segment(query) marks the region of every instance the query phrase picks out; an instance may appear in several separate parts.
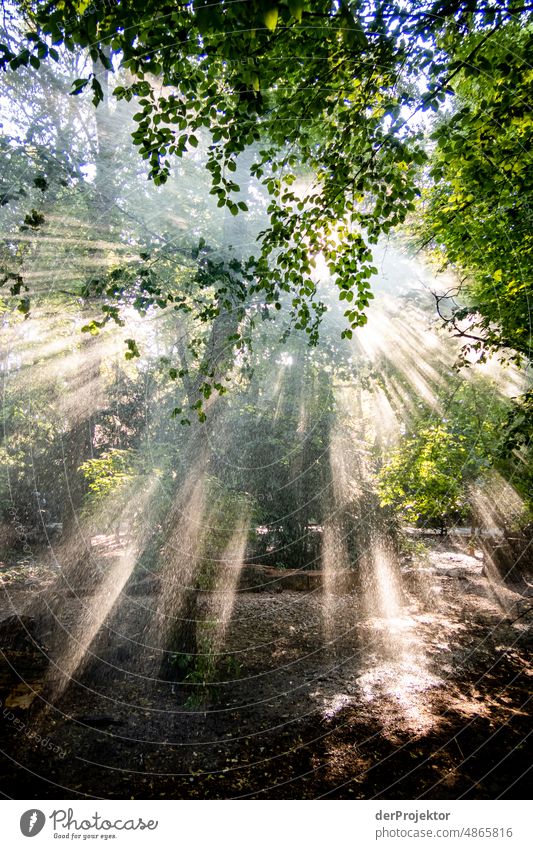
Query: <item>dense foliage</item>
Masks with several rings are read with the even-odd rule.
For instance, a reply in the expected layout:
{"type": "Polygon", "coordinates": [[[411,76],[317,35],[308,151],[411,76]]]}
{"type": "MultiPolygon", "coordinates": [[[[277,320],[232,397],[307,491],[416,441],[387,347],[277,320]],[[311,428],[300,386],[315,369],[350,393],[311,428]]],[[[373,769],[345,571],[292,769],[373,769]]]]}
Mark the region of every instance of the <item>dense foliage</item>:
{"type": "MultiPolygon", "coordinates": [[[[209,306],[198,315],[211,322],[223,311],[236,313],[227,333],[233,344],[244,344],[243,304],[258,294],[262,305],[288,314],[290,327],[304,329],[315,343],[323,307],[312,271],[317,256],[322,254],[346,303],[344,335],[365,322],[373,267],[369,244],[404,220],[419,193],[418,170],[426,159],[419,117],[439,109],[455,93],[473,104],[456,109],[450,123],[435,134],[439,152],[431,175],[447,195],[447,208],[460,209],[473,196],[487,207],[483,217],[471,206],[472,220],[487,233],[504,200],[499,185],[512,197],[526,177],[516,150],[527,150],[528,128],[525,97],[530,81],[523,62],[530,38],[527,28],[511,58],[506,46],[527,20],[528,9],[512,2],[419,0],[412,3],[253,0],[245,3],[199,2],[187,4],[135,3],[24,3],[26,35],[19,43],[5,39],[0,65],[19,71],[25,65],[32,75],[46,60],[59,61],[62,47],[75,54],[87,49],[94,65],[71,82],[76,95],[91,87],[95,104],[106,103],[108,75],[120,74],[114,97],[135,103],[133,138],[156,185],[167,181],[174,159],[200,146],[207,131],[206,163],[214,199],[232,215],[247,211],[247,201],[235,176],[243,153],[258,145],[244,168],[262,181],[269,194],[268,222],[256,249],[211,289],[209,306]],[[294,185],[302,161],[313,178],[307,189],[295,192],[294,185]],[[500,169],[501,179],[492,181],[487,158],[497,132],[500,149],[490,169],[500,169]],[[459,189],[439,184],[446,170],[463,183],[459,189]],[[509,117],[509,100],[513,99],[511,128],[499,131],[501,116],[509,117]]],[[[501,344],[528,345],[523,312],[523,278],[510,277],[494,255],[488,272],[500,287],[490,300],[471,289],[485,329],[495,320],[495,311],[502,310],[501,344]],[[505,306],[499,306],[498,295],[505,294],[505,306]]],[[[167,304],[175,293],[144,278],[140,281],[141,303],[167,304]]],[[[474,259],[458,248],[453,226],[446,239],[451,261],[471,266],[474,259]]],[[[131,275],[118,284],[100,288],[119,303],[133,286],[131,275]]],[[[525,232],[527,223],[513,204],[518,227],[525,232]]],[[[469,244],[479,244],[479,237],[469,230],[469,244]]],[[[188,310],[187,301],[177,298],[176,307],[188,310]]],[[[105,318],[117,318],[111,304],[105,318]]]]}
{"type": "MultiPolygon", "coordinates": [[[[531,311],[533,252],[531,197],[533,185],[530,152],[533,141],[533,121],[531,110],[533,74],[527,60],[533,46],[533,29],[516,23],[505,27],[497,38],[482,45],[476,67],[465,67],[456,79],[453,105],[438,123],[432,134],[435,147],[416,225],[418,239],[431,247],[440,261],[455,266],[464,281],[441,302],[442,313],[457,335],[465,341],[465,350],[483,353],[505,349],[526,359],[530,356],[532,340],[531,311]]],[[[465,42],[465,54],[482,40],[482,34],[476,34],[465,42]]]]}
{"type": "Polygon", "coordinates": [[[389,454],[379,472],[378,487],[382,505],[395,507],[405,521],[432,525],[437,524],[443,529],[451,524],[471,519],[471,487],[478,483],[493,464],[497,466],[502,462],[501,428],[510,404],[497,396],[490,384],[479,379],[465,383],[458,381],[453,391],[443,395],[443,411],[424,410],[389,454]]]}
{"type": "MultiPolygon", "coordinates": [[[[530,87],[531,11],[526,4],[485,0],[366,2],[362,0],[251,0],[247,2],[50,2],[5,3],[0,48],[2,120],[0,177],[5,375],[2,510],[16,502],[20,521],[42,529],[110,501],[128,501],[132,479],[155,477],[160,516],[148,549],[157,553],[166,534],[165,518],[175,495],[207,441],[218,449],[209,469],[210,485],[231,508],[247,503],[256,530],[254,556],[287,564],[318,564],[320,531],[333,508],[336,468],[331,459],[333,432],[343,418],[338,387],[352,386],[359,400],[377,389],[393,407],[396,395],[381,379],[382,363],[364,364],[356,339],[368,320],[377,241],[407,222],[421,245],[461,282],[438,297],[438,310],[463,345],[463,361],[499,354],[526,367],[531,343],[530,87]],[[59,351],[63,368],[51,365],[59,351]]],[[[345,424],[346,439],[371,456],[366,473],[379,484],[382,503],[407,519],[448,521],[468,515],[468,491],[490,465],[511,477],[524,497],[529,487],[531,397],[522,384],[522,400],[503,401],[495,384],[486,390],[483,416],[469,388],[455,392],[450,364],[436,379],[437,408],[409,391],[409,411],[394,408],[402,422],[396,443],[345,424]]],[[[351,504],[350,522],[362,512],[362,497],[351,504]]]]}

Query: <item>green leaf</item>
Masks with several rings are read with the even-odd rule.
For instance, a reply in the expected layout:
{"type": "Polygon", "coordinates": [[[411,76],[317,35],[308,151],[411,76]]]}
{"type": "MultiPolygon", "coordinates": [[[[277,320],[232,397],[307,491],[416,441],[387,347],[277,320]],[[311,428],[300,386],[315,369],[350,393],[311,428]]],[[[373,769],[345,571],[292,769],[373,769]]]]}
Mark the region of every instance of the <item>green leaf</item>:
{"type": "Polygon", "coordinates": [[[80,78],[75,80],[72,84],[73,89],[70,93],[70,95],[76,95],[82,92],[85,88],[89,82],[89,78],[80,78]]]}
{"type": "Polygon", "coordinates": [[[266,27],[271,31],[275,31],[278,21],[279,13],[278,6],[276,5],[266,9],[263,12],[263,20],[266,27]]]}
{"type": "Polygon", "coordinates": [[[128,350],[125,355],[125,357],[128,361],[134,358],[140,357],[140,353],[137,345],[134,339],[129,338],[125,340],[128,350]]]}
{"type": "Polygon", "coordinates": [[[29,297],[23,297],[19,302],[16,309],[27,317],[29,313],[30,309],[30,301],[29,297]]]}
{"type": "Polygon", "coordinates": [[[104,97],[103,90],[101,85],[99,81],[94,77],[91,82],[91,87],[93,91],[93,96],[92,101],[94,106],[97,107],[99,103],[103,101],[104,97]]]}
{"type": "Polygon", "coordinates": [[[292,16],[301,24],[304,7],[304,0],[288,0],[288,5],[292,16]]]}

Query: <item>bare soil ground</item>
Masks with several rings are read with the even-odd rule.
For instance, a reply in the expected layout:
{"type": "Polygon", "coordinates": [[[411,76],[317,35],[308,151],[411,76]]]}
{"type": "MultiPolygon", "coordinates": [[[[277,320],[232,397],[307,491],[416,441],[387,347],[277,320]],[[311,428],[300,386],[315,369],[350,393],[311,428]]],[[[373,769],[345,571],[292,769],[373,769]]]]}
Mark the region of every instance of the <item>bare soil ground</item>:
{"type": "MultiPolygon", "coordinates": [[[[433,540],[428,558],[404,574],[402,608],[386,618],[364,610],[355,592],[333,598],[325,622],[322,592],[241,593],[237,596],[225,647],[224,680],[208,690],[195,680],[178,685],[153,680],[136,667],[131,642],[96,645],[99,659],[86,665],[55,705],[42,712],[38,698],[29,711],[1,717],[0,791],[14,798],[411,798],[519,798],[525,794],[531,760],[529,702],[532,682],[529,587],[497,587],[483,575],[481,557],[470,556],[448,541],[433,540]]],[[[22,610],[42,588],[38,574],[31,582],[6,582],[1,599],[1,615],[22,610]]],[[[154,607],[154,597],[135,595],[123,607],[119,633],[134,633],[135,622],[154,607]]],[[[66,628],[79,617],[82,599],[65,599],[62,622],[66,628]]],[[[61,631],[49,635],[51,658],[61,648],[61,631]]]]}

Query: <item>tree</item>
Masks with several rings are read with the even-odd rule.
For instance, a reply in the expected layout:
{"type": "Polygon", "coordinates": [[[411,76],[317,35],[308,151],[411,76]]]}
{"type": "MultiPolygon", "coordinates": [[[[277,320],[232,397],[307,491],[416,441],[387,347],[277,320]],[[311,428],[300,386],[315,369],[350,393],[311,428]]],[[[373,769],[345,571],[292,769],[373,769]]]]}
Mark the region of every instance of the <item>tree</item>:
{"type": "Polygon", "coordinates": [[[532,344],[531,307],[533,252],[531,197],[533,187],[530,154],[533,138],[533,124],[530,105],[533,79],[527,60],[533,47],[533,28],[510,22],[499,31],[498,39],[485,40],[480,32],[466,39],[462,53],[467,54],[478,46],[476,66],[462,68],[454,83],[455,95],[451,107],[437,122],[431,136],[434,148],[429,165],[430,180],[423,190],[418,213],[413,222],[414,240],[429,247],[441,265],[454,267],[462,283],[440,300],[441,314],[453,333],[463,342],[465,355],[471,352],[482,358],[493,352],[524,360],[530,357],[532,344]]]}
{"type": "MultiPolygon", "coordinates": [[[[531,198],[533,188],[530,155],[533,139],[533,125],[530,108],[533,79],[528,61],[533,45],[533,28],[524,21],[508,21],[498,32],[498,37],[488,39],[481,31],[468,36],[458,55],[460,59],[476,50],[476,64],[459,67],[454,83],[454,97],[446,111],[436,120],[430,138],[433,150],[424,176],[421,197],[411,223],[413,244],[424,247],[443,269],[452,268],[458,284],[435,296],[438,312],[448,330],[462,342],[461,362],[484,361],[491,355],[525,366],[531,361],[532,339],[533,248],[531,198]]],[[[516,399],[503,426],[508,436],[497,452],[498,462],[507,467],[519,455],[523,466],[517,478],[526,494],[533,436],[530,412],[533,396],[527,385],[521,397],[516,399]]]]}
{"type": "Polygon", "coordinates": [[[493,382],[473,374],[467,381],[462,374],[440,393],[441,411],[423,407],[394,447],[384,454],[377,478],[378,488],[382,506],[391,507],[406,522],[438,522],[443,530],[452,522],[468,518],[471,513],[471,487],[482,483],[493,469],[503,474],[526,498],[530,475],[519,457],[510,458],[506,449],[505,421],[513,407],[512,400],[502,397],[493,382]]]}
{"type": "Polygon", "coordinates": [[[390,505],[400,509],[402,517],[408,521],[427,520],[438,520],[443,531],[451,517],[464,515],[467,508],[464,481],[468,457],[464,436],[457,438],[442,425],[430,425],[422,428],[413,435],[402,440],[380,473],[379,489],[382,507],[390,505]]]}
{"type": "MultiPolygon", "coordinates": [[[[228,335],[234,348],[244,345],[241,305],[255,296],[265,309],[286,314],[289,328],[302,329],[316,344],[323,307],[312,271],[317,255],[323,255],[345,303],[345,337],[363,322],[371,294],[372,255],[369,245],[406,218],[418,193],[416,174],[426,158],[415,116],[440,107],[465,68],[479,77],[484,72],[482,49],[515,17],[523,24],[530,11],[511,2],[422,0],[413,3],[311,0],[252,0],[246,3],[205,2],[166,5],[159,2],[88,5],[70,1],[20,4],[29,30],[21,50],[3,44],[0,67],[37,69],[44,60],[58,60],[58,47],[87,52],[111,74],[118,68],[127,76],[114,90],[115,97],[137,103],[133,141],[148,164],[151,178],[159,186],[169,179],[172,160],[199,146],[208,134],[206,165],[214,198],[233,215],[246,214],[247,202],[235,197],[237,157],[255,141],[260,147],[250,170],[269,193],[268,222],[255,252],[242,263],[228,297],[228,279],[213,287],[209,321],[217,317],[221,300],[227,300],[238,316],[228,335]],[[302,161],[313,176],[312,186],[302,194],[293,187],[302,161]]],[[[73,94],[91,88],[96,105],[106,97],[98,71],[74,80],[73,94]]],[[[168,293],[147,291],[143,295],[154,303],[168,303],[168,293]]]]}

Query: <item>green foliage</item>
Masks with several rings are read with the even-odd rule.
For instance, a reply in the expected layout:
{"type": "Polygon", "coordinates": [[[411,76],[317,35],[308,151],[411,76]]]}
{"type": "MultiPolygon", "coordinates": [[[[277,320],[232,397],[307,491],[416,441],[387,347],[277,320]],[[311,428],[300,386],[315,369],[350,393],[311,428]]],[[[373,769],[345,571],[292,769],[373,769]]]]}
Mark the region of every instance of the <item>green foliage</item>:
{"type": "Polygon", "coordinates": [[[505,425],[504,432],[504,448],[510,452],[526,453],[532,447],[533,435],[533,391],[530,390],[522,395],[517,402],[509,412],[505,425]]]}
{"type": "Polygon", "coordinates": [[[230,681],[238,677],[241,671],[241,666],[239,662],[233,655],[225,653],[219,656],[213,653],[211,634],[212,628],[210,622],[199,622],[197,628],[197,637],[199,652],[194,658],[188,655],[184,656],[185,661],[178,661],[181,676],[185,671],[184,680],[186,684],[191,685],[190,693],[184,705],[189,708],[198,708],[205,707],[206,703],[215,701],[220,697],[222,690],[221,684],[229,680],[230,681]]]}
{"type": "Polygon", "coordinates": [[[533,121],[530,104],[533,91],[533,75],[529,63],[533,45],[533,28],[516,22],[499,29],[496,37],[481,32],[466,38],[458,58],[475,53],[471,64],[458,69],[453,85],[455,94],[451,108],[438,122],[431,136],[434,148],[430,163],[429,179],[423,191],[419,212],[413,222],[415,240],[429,246],[440,261],[457,269],[463,282],[442,301],[442,315],[453,332],[463,341],[465,355],[473,351],[481,358],[494,351],[521,359],[530,357],[532,344],[531,317],[531,294],[533,290],[533,220],[530,200],[533,188],[530,152],[533,145],[533,121]]]}
{"type": "MultiPolygon", "coordinates": [[[[168,182],[172,161],[205,144],[211,195],[232,216],[247,214],[248,203],[238,198],[239,184],[234,178],[240,156],[255,145],[259,148],[248,169],[269,193],[266,225],[256,252],[243,263],[232,306],[255,295],[278,310],[283,294],[291,328],[302,329],[315,344],[324,309],[312,271],[318,255],[323,257],[346,303],[344,339],[365,322],[372,270],[371,244],[406,219],[419,193],[416,177],[426,158],[414,115],[439,108],[452,92],[451,82],[465,75],[487,75],[487,65],[473,63],[485,43],[514,19],[513,2],[457,0],[451,4],[425,0],[410,4],[315,0],[253,0],[243,3],[197,1],[162,10],[160,3],[90,5],[49,1],[19,6],[29,25],[17,49],[8,39],[0,48],[0,68],[33,74],[43,60],[58,61],[57,45],[74,53],[87,50],[91,60],[113,74],[118,66],[123,77],[113,91],[116,99],[136,104],[132,138],[156,186],[168,182]],[[304,191],[294,185],[303,162],[312,179],[304,191]]],[[[106,99],[95,71],[76,75],[70,92],[81,98],[90,81],[95,106],[106,99]]],[[[216,321],[224,292],[214,288],[210,320],[216,321]]],[[[444,135],[437,140],[449,160],[450,148],[444,135]]],[[[526,126],[520,118],[518,138],[526,126]]],[[[226,335],[235,335],[235,321],[226,335]]]]}
{"type": "Polygon", "coordinates": [[[454,514],[463,515],[466,510],[465,490],[462,486],[468,461],[468,454],[465,437],[455,437],[442,425],[432,425],[422,428],[415,434],[403,440],[384,466],[379,476],[378,489],[382,506],[392,506],[398,508],[407,521],[413,522],[419,519],[440,519],[443,523],[454,514]]]}
{"type": "Polygon", "coordinates": [[[4,395],[2,407],[3,432],[0,444],[0,520],[9,518],[14,509],[18,522],[43,534],[42,522],[57,521],[57,503],[66,497],[66,487],[61,475],[62,463],[60,444],[60,433],[53,415],[49,415],[49,406],[43,392],[33,394],[31,407],[18,387],[8,385],[4,395]],[[57,482],[54,494],[46,491],[46,477],[53,474],[57,482]]]}
{"type": "Polygon", "coordinates": [[[106,499],[110,495],[116,492],[133,479],[133,454],[131,450],[112,449],[105,452],[99,457],[90,459],[81,464],[80,469],[88,485],[89,498],[90,504],[96,504],[106,499]]]}
{"type": "MultiPolygon", "coordinates": [[[[504,424],[512,403],[501,399],[491,384],[478,379],[467,382],[460,382],[448,397],[441,400],[445,411],[440,415],[430,411],[423,413],[385,458],[378,476],[378,490],[382,506],[392,507],[405,520],[409,522],[437,520],[444,526],[453,520],[467,517],[469,512],[469,485],[480,481],[493,465],[501,468],[505,463],[505,451],[502,433],[504,424]]],[[[515,468],[512,474],[519,479],[521,470],[515,468]]]]}
{"type": "Polygon", "coordinates": [[[404,533],[399,535],[398,538],[399,552],[405,557],[416,562],[417,565],[424,564],[429,562],[429,551],[428,546],[424,544],[421,540],[412,539],[404,533]]]}

